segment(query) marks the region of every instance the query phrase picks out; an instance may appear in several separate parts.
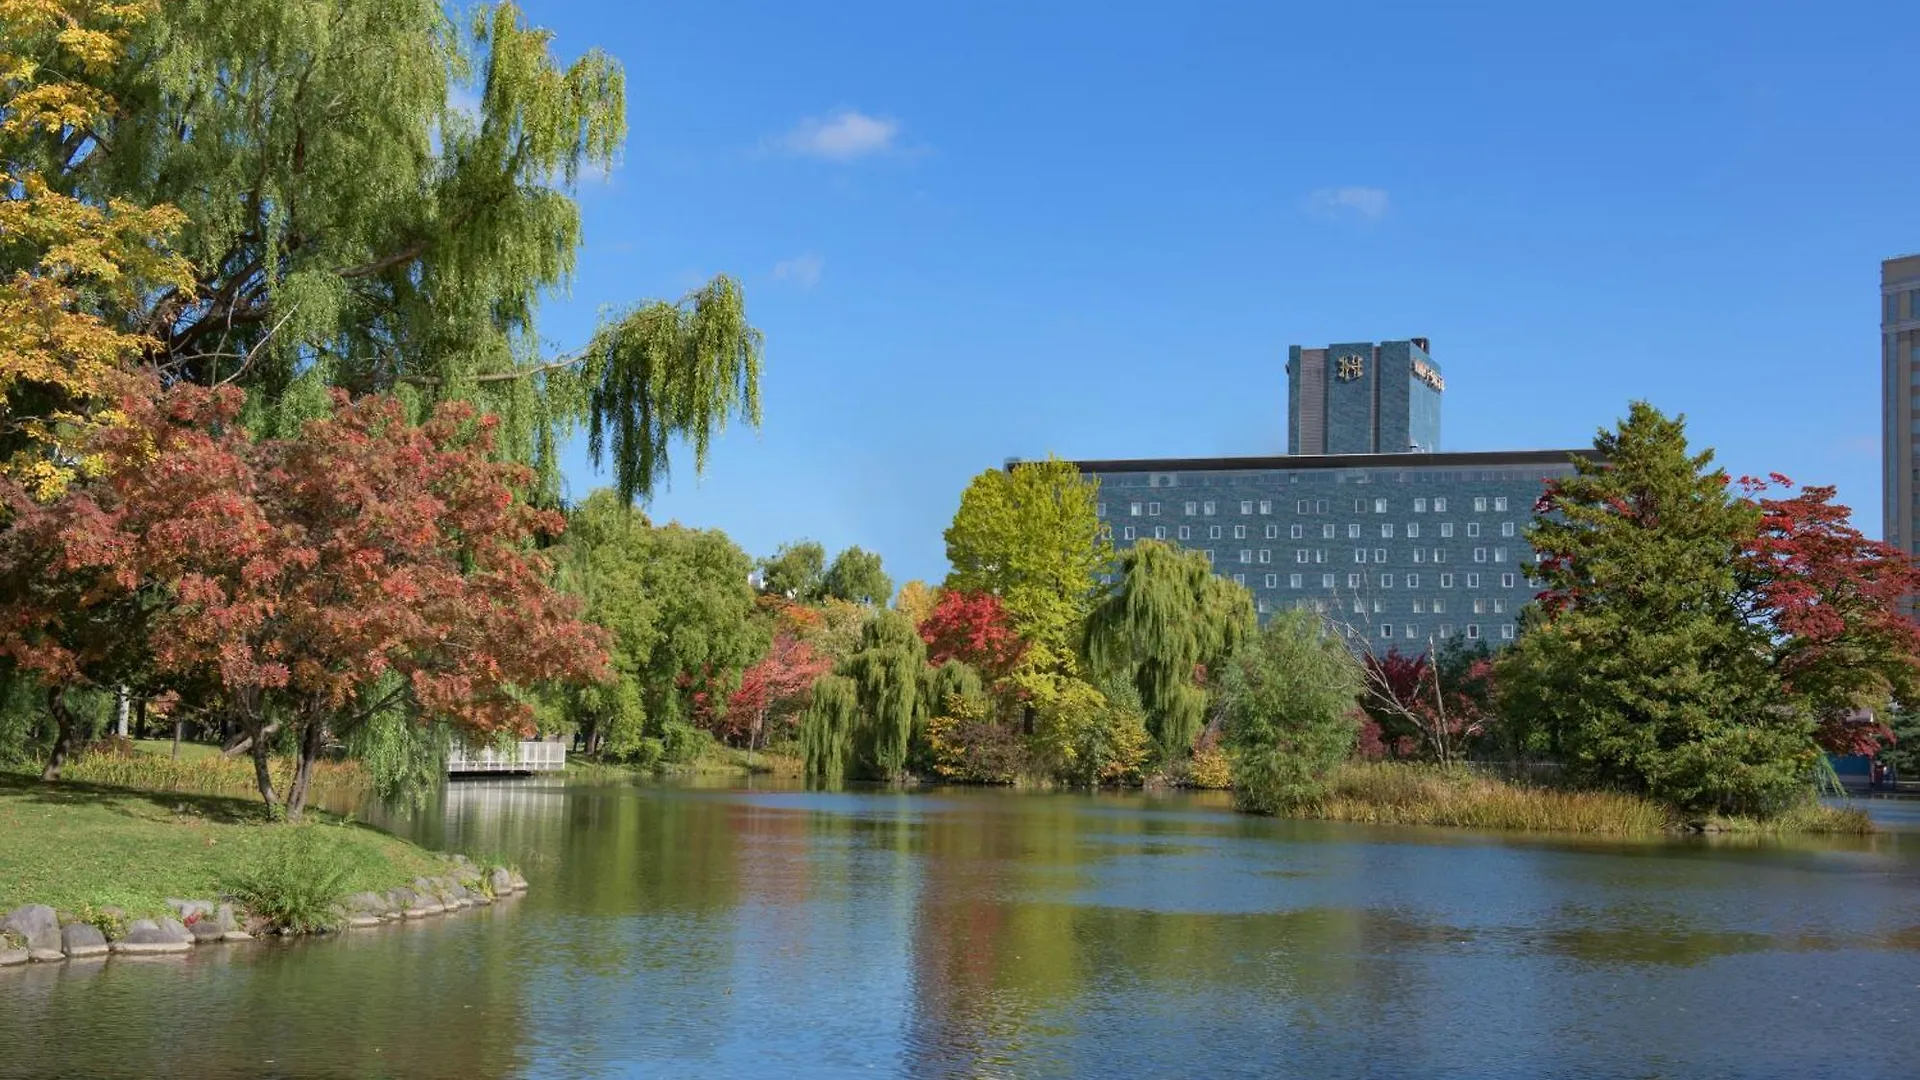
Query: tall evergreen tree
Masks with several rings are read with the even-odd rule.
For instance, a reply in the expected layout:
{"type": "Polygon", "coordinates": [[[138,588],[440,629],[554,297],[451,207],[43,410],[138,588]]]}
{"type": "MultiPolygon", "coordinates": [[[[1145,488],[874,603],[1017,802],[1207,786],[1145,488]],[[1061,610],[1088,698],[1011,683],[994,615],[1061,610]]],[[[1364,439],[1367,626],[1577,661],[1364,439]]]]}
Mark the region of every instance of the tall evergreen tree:
{"type": "Polygon", "coordinates": [[[1546,586],[1528,631],[1500,662],[1504,709],[1546,736],[1573,775],[1583,781],[1638,791],[1689,811],[1763,813],[1782,807],[1807,791],[1817,755],[1809,716],[1780,694],[1765,629],[1747,621],[1739,607],[1736,568],[1757,527],[1757,509],[1730,494],[1727,473],[1712,466],[1712,452],[1690,453],[1682,418],[1669,418],[1638,401],[1616,431],[1602,431],[1594,442],[1602,460],[1576,459],[1574,475],[1551,483],[1528,535],[1546,586]]]}

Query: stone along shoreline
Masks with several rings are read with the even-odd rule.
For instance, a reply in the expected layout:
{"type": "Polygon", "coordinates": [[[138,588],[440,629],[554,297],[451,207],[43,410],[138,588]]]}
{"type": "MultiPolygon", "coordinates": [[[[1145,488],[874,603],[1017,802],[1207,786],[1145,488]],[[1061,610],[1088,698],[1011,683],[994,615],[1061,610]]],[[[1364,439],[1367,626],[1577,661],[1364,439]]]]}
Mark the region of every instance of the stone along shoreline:
{"type": "MultiPolygon", "coordinates": [[[[0,920],[0,967],[32,963],[54,963],[119,955],[144,955],[188,952],[198,946],[222,942],[246,942],[261,936],[291,933],[275,927],[265,918],[236,908],[232,903],[202,900],[168,899],[171,916],[127,920],[123,911],[102,907],[92,920],[63,915],[44,903],[17,907],[0,920]]],[[[352,894],[338,905],[338,928],[365,928],[396,921],[426,918],[486,905],[526,892],[527,882],[518,874],[501,867],[485,871],[467,864],[453,875],[417,878],[410,886],[352,894]]]]}

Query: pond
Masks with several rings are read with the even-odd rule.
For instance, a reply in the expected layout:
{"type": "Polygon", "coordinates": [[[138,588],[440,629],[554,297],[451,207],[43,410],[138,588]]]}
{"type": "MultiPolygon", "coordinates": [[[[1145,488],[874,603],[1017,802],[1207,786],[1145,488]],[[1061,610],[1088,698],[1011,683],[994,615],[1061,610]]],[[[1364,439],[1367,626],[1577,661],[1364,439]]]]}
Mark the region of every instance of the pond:
{"type": "Polygon", "coordinates": [[[1909,1077],[1920,1074],[1920,830],[1911,806],[1883,805],[1892,830],[1868,838],[1620,843],[1254,819],[1232,814],[1216,796],[1030,795],[983,791],[827,793],[526,780],[453,784],[422,810],[387,823],[423,843],[507,856],[523,865],[533,891],[496,907],[312,942],[206,947],[186,956],[16,969],[0,976],[0,1076],[363,1076],[1460,1077],[1909,1077]]]}

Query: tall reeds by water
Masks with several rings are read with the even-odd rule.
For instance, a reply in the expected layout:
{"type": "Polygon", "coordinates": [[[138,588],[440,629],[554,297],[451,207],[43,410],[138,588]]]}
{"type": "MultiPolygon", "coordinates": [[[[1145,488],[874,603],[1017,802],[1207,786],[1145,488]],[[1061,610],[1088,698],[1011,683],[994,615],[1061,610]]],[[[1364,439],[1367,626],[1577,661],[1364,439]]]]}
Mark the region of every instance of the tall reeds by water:
{"type": "MultiPolygon", "coordinates": [[[[259,797],[253,763],[247,756],[228,758],[217,755],[180,759],[148,753],[96,749],[83,753],[67,765],[62,777],[68,781],[183,794],[259,797]]],[[[316,801],[354,800],[371,791],[371,781],[365,769],[356,762],[317,762],[309,795],[316,801]]],[[[291,756],[271,758],[269,768],[276,790],[284,790],[291,782],[296,764],[291,756]]]]}

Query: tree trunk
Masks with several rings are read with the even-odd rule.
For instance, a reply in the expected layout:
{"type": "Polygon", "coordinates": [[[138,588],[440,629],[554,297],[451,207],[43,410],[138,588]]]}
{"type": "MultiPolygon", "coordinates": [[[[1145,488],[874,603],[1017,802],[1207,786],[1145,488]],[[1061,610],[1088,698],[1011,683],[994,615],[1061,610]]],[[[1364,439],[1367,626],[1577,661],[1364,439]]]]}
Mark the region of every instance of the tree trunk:
{"type": "Polygon", "coordinates": [[[322,723],[317,719],[309,719],[306,723],[299,745],[295,773],[287,798],[287,819],[295,823],[300,820],[307,800],[313,768],[320,753],[322,741],[322,723]]]}
{"type": "Polygon", "coordinates": [[[115,727],[114,734],[121,739],[130,738],[129,723],[131,708],[131,700],[126,687],[120,686],[115,689],[115,727]]]}
{"type": "Polygon", "coordinates": [[[60,779],[60,774],[71,750],[73,735],[73,718],[65,703],[66,687],[49,688],[47,704],[49,714],[55,722],[56,732],[51,753],[42,775],[43,781],[54,781],[60,779]]]}
{"type": "Polygon", "coordinates": [[[148,735],[148,698],[140,697],[134,701],[134,729],[136,736],[144,738],[148,735]]]}
{"type": "Polygon", "coordinates": [[[251,740],[251,755],[255,768],[256,784],[262,796],[269,814],[273,813],[279,803],[274,789],[270,773],[267,744],[264,738],[251,740]]]}
{"type": "Polygon", "coordinates": [[[173,726],[172,758],[177,760],[179,756],[180,746],[182,737],[183,721],[176,719],[173,726]]]}
{"type": "Polygon", "coordinates": [[[246,752],[257,743],[263,743],[277,733],[281,725],[280,721],[276,720],[267,724],[256,733],[242,733],[241,737],[222,749],[222,757],[234,757],[246,752]]]}

